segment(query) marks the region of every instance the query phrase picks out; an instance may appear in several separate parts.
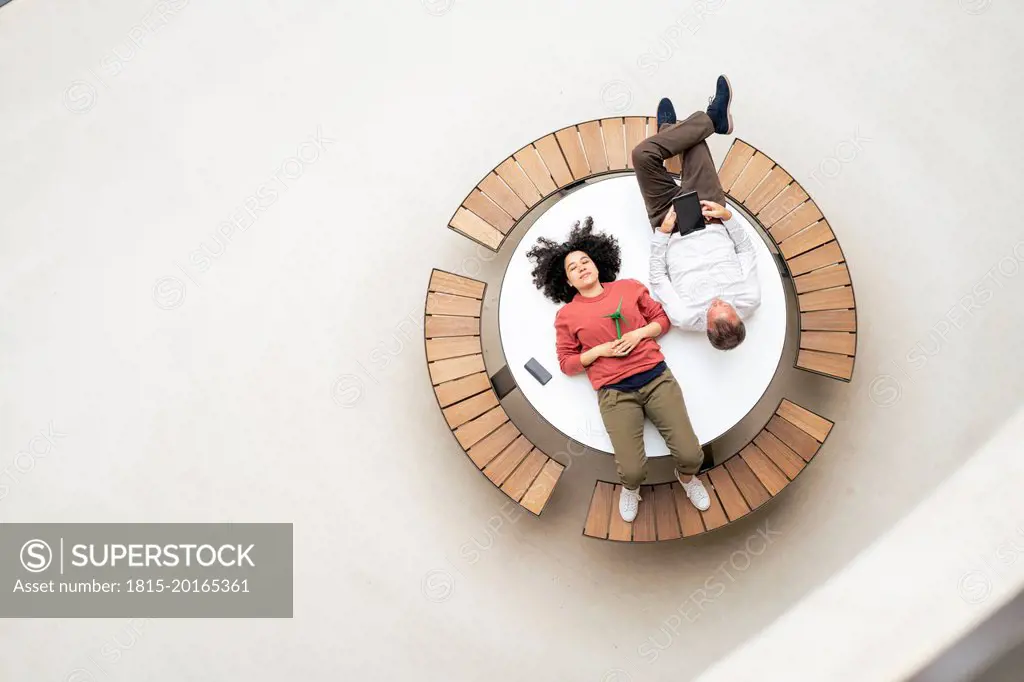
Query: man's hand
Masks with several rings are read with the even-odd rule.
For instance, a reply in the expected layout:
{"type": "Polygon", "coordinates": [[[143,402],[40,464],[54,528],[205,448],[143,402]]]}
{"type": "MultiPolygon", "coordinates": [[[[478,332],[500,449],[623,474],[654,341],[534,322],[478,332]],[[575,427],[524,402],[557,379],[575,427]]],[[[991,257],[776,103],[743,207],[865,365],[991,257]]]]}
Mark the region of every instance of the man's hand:
{"type": "Polygon", "coordinates": [[[672,232],[675,226],[677,217],[673,205],[669,210],[658,229],[662,232],[667,234],[672,232]]]}
{"type": "Polygon", "coordinates": [[[640,329],[625,332],[620,339],[614,342],[613,351],[614,355],[619,357],[627,355],[631,352],[646,335],[642,334],[640,329]]]}
{"type": "Polygon", "coordinates": [[[702,213],[705,218],[717,218],[721,220],[727,220],[731,219],[732,215],[731,211],[718,203],[706,200],[701,200],[702,213]]]}

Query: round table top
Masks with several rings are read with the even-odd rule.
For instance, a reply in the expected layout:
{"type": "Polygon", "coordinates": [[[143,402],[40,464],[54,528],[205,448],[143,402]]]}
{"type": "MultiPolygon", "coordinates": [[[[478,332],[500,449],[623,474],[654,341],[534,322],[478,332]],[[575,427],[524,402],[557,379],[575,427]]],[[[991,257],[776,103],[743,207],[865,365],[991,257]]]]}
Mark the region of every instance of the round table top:
{"type": "MultiPolygon", "coordinates": [[[[556,354],[554,320],[559,307],[534,287],[530,273],[533,266],[525,254],[541,236],[564,241],[574,222],[593,215],[595,231],[613,233],[620,242],[622,262],[619,278],[632,278],[649,285],[648,267],[651,230],[634,175],[590,183],[563,198],[537,219],[514,250],[502,282],[499,301],[499,335],[508,367],[525,398],[541,416],[564,435],[596,450],[612,453],[611,443],[599,411],[597,396],[585,374],[569,377],[560,372],[556,354]],[[553,377],[543,386],[523,366],[534,357],[553,377]]],[[[694,430],[703,445],[719,437],[738,423],[761,399],[776,373],[784,346],[788,316],[782,281],[775,260],[757,229],[730,203],[735,218],[749,231],[758,254],[758,272],[762,295],[761,305],[747,322],[746,342],[726,353],[713,348],[704,333],[672,329],[658,340],[667,362],[680,384],[694,430]]],[[[649,419],[645,425],[645,446],[648,457],[668,455],[664,441],[649,419]]]]}

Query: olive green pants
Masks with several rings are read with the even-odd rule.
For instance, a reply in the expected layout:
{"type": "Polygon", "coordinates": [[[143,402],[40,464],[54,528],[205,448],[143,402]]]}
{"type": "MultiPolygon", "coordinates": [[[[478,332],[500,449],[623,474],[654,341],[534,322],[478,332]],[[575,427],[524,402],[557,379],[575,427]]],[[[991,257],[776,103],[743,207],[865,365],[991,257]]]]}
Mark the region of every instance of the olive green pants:
{"type": "Polygon", "coordinates": [[[599,408],[612,443],[620,481],[625,488],[635,489],[645,481],[647,473],[647,461],[643,437],[645,418],[649,418],[663,437],[675,462],[677,473],[684,477],[698,473],[703,460],[703,453],[688,416],[681,388],[670,371],[666,369],[660,376],[635,392],[627,392],[604,388],[598,391],[599,408]]]}

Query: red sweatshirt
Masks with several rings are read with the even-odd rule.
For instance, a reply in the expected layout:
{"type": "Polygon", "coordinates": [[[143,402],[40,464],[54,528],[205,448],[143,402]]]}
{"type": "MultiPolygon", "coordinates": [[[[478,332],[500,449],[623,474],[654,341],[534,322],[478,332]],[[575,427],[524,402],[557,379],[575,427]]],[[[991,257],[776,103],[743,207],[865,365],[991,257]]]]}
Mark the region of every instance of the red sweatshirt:
{"type": "Polygon", "coordinates": [[[584,369],[580,359],[580,354],[594,347],[617,338],[615,320],[603,316],[613,313],[619,306],[621,300],[621,330],[623,334],[655,322],[659,323],[664,334],[670,328],[670,322],[661,305],[652,298],[644,285],[633,278],[602,283],[604,290],[598,297],[586,298],[577,293],[574,299],[559,310],[556,316],[556,348],[561,371],[569,376],[585,372],[595,389],[617,382],[626,377],[651,369],[665,359],[657,342],[650,338],[642,339],[629,355],[621,357],[601,357],[584,369]]]}

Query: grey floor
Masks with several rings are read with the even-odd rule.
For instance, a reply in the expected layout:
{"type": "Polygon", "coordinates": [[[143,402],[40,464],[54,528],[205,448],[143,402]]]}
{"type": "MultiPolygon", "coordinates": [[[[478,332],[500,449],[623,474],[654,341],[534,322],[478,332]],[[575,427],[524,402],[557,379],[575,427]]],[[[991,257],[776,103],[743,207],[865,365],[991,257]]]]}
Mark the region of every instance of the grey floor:
{"type": "Polygon", "coordinates": [[[966,636],[944,651],[924,669],[906,682],[1018,682],[1024,675],[1024,593],[1005,605],[966,636]]]}

